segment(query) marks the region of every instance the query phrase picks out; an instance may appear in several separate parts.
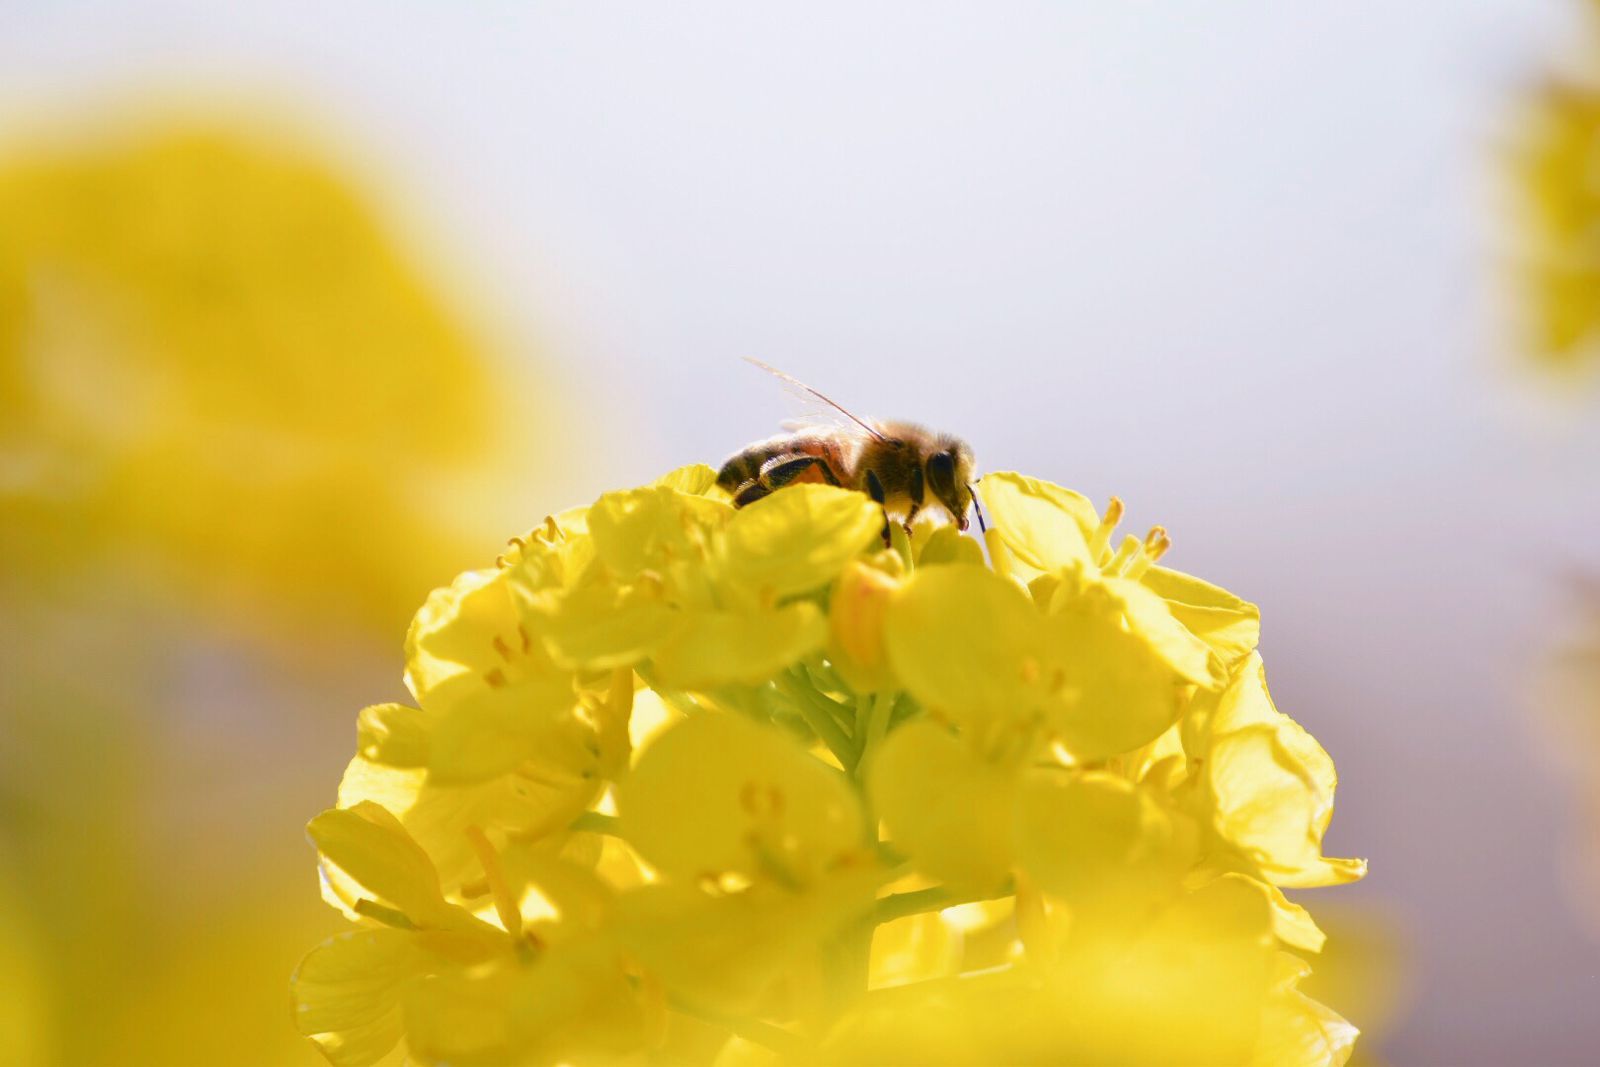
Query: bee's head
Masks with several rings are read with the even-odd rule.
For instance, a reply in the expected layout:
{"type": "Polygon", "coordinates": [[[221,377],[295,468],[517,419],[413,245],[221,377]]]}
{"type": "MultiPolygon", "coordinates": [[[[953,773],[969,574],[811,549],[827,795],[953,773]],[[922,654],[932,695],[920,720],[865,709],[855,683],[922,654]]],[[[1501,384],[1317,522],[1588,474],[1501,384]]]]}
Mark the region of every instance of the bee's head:
{"type": "Polygon", "coordinates": [[[925,460],[926,482],[933,496],[945,509],[963,531],[968,527],[967,514],[973,503],[971,484],[975,466],[974,456],[969,446],[954,437],[941,437],[937,451],[930,453],[925,460]]]}

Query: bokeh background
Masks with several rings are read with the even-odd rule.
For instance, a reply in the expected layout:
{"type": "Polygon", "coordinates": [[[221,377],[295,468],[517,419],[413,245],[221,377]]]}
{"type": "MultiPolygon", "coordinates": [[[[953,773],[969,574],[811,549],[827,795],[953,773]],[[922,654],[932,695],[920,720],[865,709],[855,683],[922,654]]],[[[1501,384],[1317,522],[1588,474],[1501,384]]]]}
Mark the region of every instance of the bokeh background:
{"type": "Polygon", "coordinates": [[[1261,603],[1274,694],[1336,757],[1342,782],[1329,852],[1371,857],[1368,880],[1310,901],[1333,935],[1318,994],[1365,1028],[1369,1064],[1587,1063],[1600,1039],[1599,813],[1600,618],[1600,396],[1584,351],[1541,330],[1525,184],[1556,85],[1600,73],[1600,28],[1583,0],[1416,0],[1409,3],[680,5],[0,2],[0,1062],[43,1065],[319,1063],[289,1027],[286,978],[298,956],[339,923],[320,902],[302,822],[330,802],[361,704],[398,697],[402,628],[424,594],[551,511],[691,461],[715,461],[789,414],[782,392],[738,357],[777,364],[867,414],[918,419],[968,436],[987,469],[1019,469],[1128,504],[1134,528],[1159,521],[1173,533],[1173,563],[1261,603]]]}

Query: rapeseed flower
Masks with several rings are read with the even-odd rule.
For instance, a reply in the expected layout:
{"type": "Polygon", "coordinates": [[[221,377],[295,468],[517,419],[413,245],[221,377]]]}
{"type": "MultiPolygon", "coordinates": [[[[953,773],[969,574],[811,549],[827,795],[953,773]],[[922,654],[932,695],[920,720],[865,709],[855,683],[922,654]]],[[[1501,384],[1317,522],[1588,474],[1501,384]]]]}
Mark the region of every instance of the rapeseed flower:
{"type": "Polygon", "coordinates": [[[1283,890],[1359,879],[1365,864],[1321,854],[1336,782],[1328,754],[1270,700],[1258,652],[1258,609],[1218,587],[1158,565],[1170,545],[1164,530],[1114,541],[1121,503],[1100,511],[1078,494],[1021,474],[990,474],[977,487],[993,519],[984,546],[946,525],[883,532],[882,512],[866,496],[824,484],[793,485],[737,510],[700,466],[547,519],[486,571],[470,572],[428,599],[407,639],[407,680],[419,705],[367,708],[336,808],[312,821],[328,898],[358,926],[309,955],[294,983],[301,1027],[337,1064],[370,1064],[401,1042],[420,1063],[586,1063],[646,1052],[699,1063],[756,1052],[787,1062],[1176,1062],[1331,1065],[1348,1059],[1356,1029],[1296,988],[1323,935],[1283,890]]]}

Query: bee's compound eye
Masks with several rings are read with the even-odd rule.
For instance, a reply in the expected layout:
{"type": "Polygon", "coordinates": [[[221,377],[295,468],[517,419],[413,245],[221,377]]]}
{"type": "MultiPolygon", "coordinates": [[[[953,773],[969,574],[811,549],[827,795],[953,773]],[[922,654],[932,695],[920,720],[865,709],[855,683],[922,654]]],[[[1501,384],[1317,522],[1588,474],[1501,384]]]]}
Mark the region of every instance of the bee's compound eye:
{"type": "Polygon", "coordinates": [[[953,492],[955,483],[955,466],[953,454],[948,450],[935,453],[929,457],[926,464],[928,480],[935,490],[943,496],[948,496],[953,492]]]}

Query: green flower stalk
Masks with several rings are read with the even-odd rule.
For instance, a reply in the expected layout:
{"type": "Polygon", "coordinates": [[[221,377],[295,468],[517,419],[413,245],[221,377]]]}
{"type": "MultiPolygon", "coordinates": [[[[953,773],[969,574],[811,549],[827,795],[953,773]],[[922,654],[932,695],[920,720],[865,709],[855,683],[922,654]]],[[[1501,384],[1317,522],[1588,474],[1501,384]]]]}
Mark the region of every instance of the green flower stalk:
{"type": "Polygon", "coordinates": [[[1267,696],[1254,605],[1157,563],[1169,546],[1164,531],[1113,541],[1121,504],[1101,514],[1081,495],[1019,474],[990,474],[978,487],[992,521],[985,548],[950,525],[893,526],[886,546],[882,510],[864,495],[827,485],[793,485],[739,510],[698,465],[547,519],[488,570],[467,573],[429,598],[408,633],[406,679],[418,705],[366,708],[335,808],[311,821],[326,897],[356,925],[310,952],[293,980],[297,1024],[336,1065],[372,1064],[400,1045],[422,1064],[1072,1061],[1340,1065],[1352,1051],[1356,1029],[1295,989],[1323,935],[1282,889],[1353,881],[1365,864],[1321,855],[1336,780],[1329,756],[1267,696]]]}

